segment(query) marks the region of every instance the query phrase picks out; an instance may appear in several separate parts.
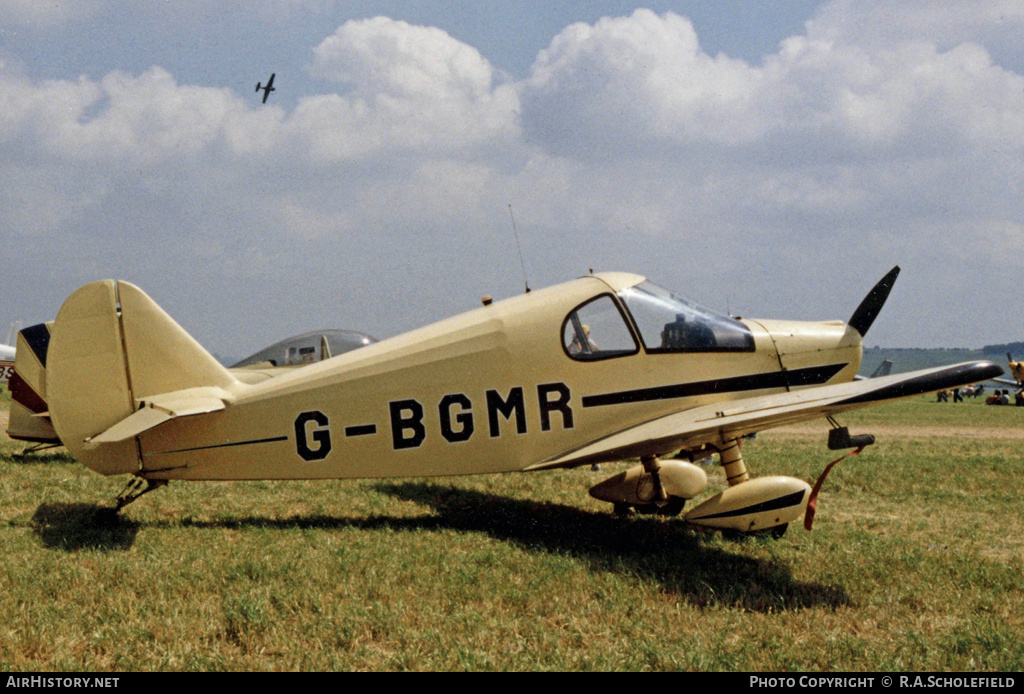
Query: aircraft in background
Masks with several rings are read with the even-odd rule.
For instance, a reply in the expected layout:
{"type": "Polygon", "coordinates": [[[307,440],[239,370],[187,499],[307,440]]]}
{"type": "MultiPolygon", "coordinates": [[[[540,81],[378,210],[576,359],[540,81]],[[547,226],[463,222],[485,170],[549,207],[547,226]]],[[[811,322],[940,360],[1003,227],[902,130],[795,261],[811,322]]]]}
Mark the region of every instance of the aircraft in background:
{"type": "Polygon", "coordinates": [[[8,345],[0,344],[0,383],[7,383],[14,372],[15,348],[8,345]]]}
{"type": "MultiPolygon", "coordinates": [[[[7,434],[12,439],[36,444],[30,451],[61,445],[61,441],[53,427],[46,398],[46,363],[53,322],[29,327],[17,333],[17,342],[22,346],[15,359],[12,347],[11,379],[11,401],[7,434]]],[[[357,331],[330,329],[301,334],[277,343],[239,362],[228,369],[240,382],[254,384],[290,371],[376,342],[375,338],[357,331]]]]}
{"type": "Polygon", "coordinates": [[[60,441],[51,423],[46,398],[46,358],[53,322],[23,328],[17,333],[15,358],[8,386],[11,396],[7,434],[10,438],[35,444],[34,450],[60,445],[60,441]]]}
{"type": "Polygon", "coordinates": [[[890,375],[893,366],[893,362],[886,358],[878,366],[872,374],[868,377],[857,375],[854,380],[862,380],[866,378],[877,378],[890,375]]]}
{"type": "Polygon", "coordinates": [[[875,440],[870,435],[852,436],[833,416],[880,402],[957,387],[998,376],[1003,370],[991,362],[973,362],[854,382],[861,361],[863,337],[878,315],[900,270],[896,267],[875,286],[846,323],[735,319],[707,310],[632,273],[601,273],[483,306],[472,311],[255,384],[244,383],[210,355],[141,290],[128,282],[109,280],[86,285],[67,298],[57,317],[47,356],[47,393],[54,429],[75,458],[98,474],[133,476],[117,501],[117,510],[172,480],[338,479],[446,476],[557,469],[639,457],[640,464],[593,487],[591,494],[621,509],[678,513],[708,486],[704,470],[684,460],[661,460],[679,451],[690,457],[718,453],[729,487],[685,513],[684,520],[707,527],[780,535],[789,523],[814,508],[810,484],[788,476],[750,478],[738,440],[763,429],[820,417],[830,421],[829,448],[862,448],[875,440]]]}
{"type": "Polygon", "coordinates": [[[1024,362],[1015,361],[1011,353],[1008,351],[1007,356],[1008,366],[1011,378],[1010,379],[1000,378],[990,379],[996,382],[1005,385],[1013,386],[1019,388],[1024,388],[1024,362]]]}
{"type": "Polygon", "coordinates": [[[877,378],[890,375],[894,363],[888,359],[884,359],[883,361],[872,374],[870,378],[877,378]]]}
{"type": "Polygon", "coordinates": [[[255,89],[256,93],[262,90],[264,91],[262,103],[265,104],[271,92],[276,91],[273,85],[276,73],[272,73],[266,85],[258,82],[255,89]]]}
{"type": "MultiPolygon", "coordinates": [[[[282,369],[295,368],[318,362],[374,343],[376,339],[363,333],[349,330],[332,329],[310,332],[294,336],[270,346],[232,365],[231,370],[245,370],[251,373],[266,373],[270,375],[280,375],[282,369]]],[[[254,382],[250,379],[245,382],[254,382]]]]}

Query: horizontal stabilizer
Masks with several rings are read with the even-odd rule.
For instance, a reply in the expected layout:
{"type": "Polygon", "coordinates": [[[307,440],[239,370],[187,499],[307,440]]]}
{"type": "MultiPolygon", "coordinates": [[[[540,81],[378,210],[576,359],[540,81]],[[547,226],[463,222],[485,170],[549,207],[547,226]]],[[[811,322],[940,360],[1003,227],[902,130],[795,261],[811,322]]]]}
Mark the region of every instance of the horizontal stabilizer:
{"type": "Polygon", "coordinates": [[[191,391],[185,391],[157,396],[146,402],[135,412],[98,435],[85,440],[86,446],[90,448],[103,444],[116,443],[131,439],[165,422],[176,418],[224,410],[231,397],[227,392],[216,393],[217,389],[202,388],[191,391]]]}

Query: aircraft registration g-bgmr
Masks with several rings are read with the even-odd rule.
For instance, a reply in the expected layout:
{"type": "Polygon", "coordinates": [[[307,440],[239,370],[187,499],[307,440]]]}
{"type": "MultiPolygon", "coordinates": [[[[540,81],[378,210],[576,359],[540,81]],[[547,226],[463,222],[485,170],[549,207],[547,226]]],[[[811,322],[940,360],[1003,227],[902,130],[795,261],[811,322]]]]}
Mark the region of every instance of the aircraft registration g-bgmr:
{"type": "Polygon", "coordinates": [[[80,462],[102,475],[133,475],[117,504],[118,509],[170,480],[266,480],[419,477],[538,471],[638,458],[639,464],[596,485],[590,493],[620,509],[681,514],[686,502],[706,490],[705,470],[676,456],[719,454],[729,486],[684,514],[689,523],[744,532],[771,530],[777,535],[807,510],[812,488],[803,480],[780,476],[749,478],[738,440],[760,430],[818,417],[831,421],[830,449],[859,448],[874,438],[849,435],[831,416],[876,403],[983,381],[1003,372],[992,362],[975,362],[872,379],[854,380],[861,362],[862,340],[889,294],[899,270],[895,267],[868,295],[847,323],[736,319],[714,313],[631,273],[601,273],[486,305],[459,316],[255,383],[245,383],[223,367],[140,289],[124,281],[102,280],[79,289],[61,306],[49,341],[46,382],[50,416],[61,441],[80,462]]]}

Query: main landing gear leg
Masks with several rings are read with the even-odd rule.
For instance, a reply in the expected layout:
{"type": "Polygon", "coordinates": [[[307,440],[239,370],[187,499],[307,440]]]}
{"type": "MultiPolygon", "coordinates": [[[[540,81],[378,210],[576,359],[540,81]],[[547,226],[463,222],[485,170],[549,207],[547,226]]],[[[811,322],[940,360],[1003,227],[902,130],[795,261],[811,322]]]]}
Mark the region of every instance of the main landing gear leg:
{"type": "Polygon", "coordinates": [[[732,439],[725,442],[725,446],[720,451],[720,463],[723,467],[729,485],[732,487],[747,481],[750,479],[742,454],[739,439],[732,439]]]}
{"type": "Polygon", "coordinates": [[[657,456],[642,457],[641,461],[645,471],[652,476],[654,487],[654,496],[652,501],[659,506],[663,506],[668,503],[668,495],[663,485],[660,474],[660,462],[657,456]]]}
{"type": "Polygon", "coordinates": [[[139,477],[134,477],[117,497],[114,513],[118,512],[123,508],[148,493],[167,485],[168,480],[152,480],[139,477]]]}

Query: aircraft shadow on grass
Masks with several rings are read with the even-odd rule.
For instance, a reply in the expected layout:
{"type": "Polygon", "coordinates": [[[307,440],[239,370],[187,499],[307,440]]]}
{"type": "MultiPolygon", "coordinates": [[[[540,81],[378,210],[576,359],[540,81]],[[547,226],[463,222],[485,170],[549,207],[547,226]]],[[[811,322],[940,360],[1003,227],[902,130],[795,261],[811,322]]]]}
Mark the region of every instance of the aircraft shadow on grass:
{"type": "Polygon", "coordinates": [[[820,606],[838,607],[851,603],[842,587],[796,581],[788,567],[777,561],[760,561],[709,545],[707,539],[714,536],[688,525],[650,516],[639,516],[627,519],[553,503],[513,499],[483,492],[422,483],[380,484],[377,491],[432,507],[437,514],[437,527],[467,532],[479,532],[533,551],[565,554],[585,562],[598,571],[622,572],[658,582],[668,592],[677,594],[696,606],[730,605],[761,612],[802,609],[820,606]]]}
{"type": "Polygon", "coordinates": [[[65,452],[23,452],[19,453],[13,453],[9,455],[10,462],[16,465],[28,466],[43,465],[76,464],[74,458],[65,452]]]}
{"type": "MultiPolygon", "coordinates": [[[[35,531],[48,548],[69,551],[88,549],[129,551],[139,529],[178,526],[201,528],[293,528],[431,531],[450,530],[466,533],[481,533],[533,552],[568,555],[589,565],[593,570],[627,574],[657,582],[666,592],[678,595],[694,606],[733,606],[757,612],[775,612],[821,607],[837,608],[851,603],[842,586],[798,581],[784,562],[759,560],[713,546],[707,541],[715,535],[687,524],[649,516],[637,516],[626,519],[555,503],[515,499],[489,493],[421,482],[378,484],[377,492],[432,508],[434,515],[417,517],[369,516],[362,518],[344,518],[319,514],[279,518],[252,516],[195,520],[139,522],[114,514],[110,508],[86,504],[42,504],[32,518],[35,531]]],[[[744,538],[735,542],[759,542],[758,538],[744,538]]]]}
{"type": "Polygon", "coordinates": [[[44,503],[38,507],[31,520],[31,526],[46,548],[68,551],[95,549],[105,551],[128,551],[134,543],[140,524],[126,518],[117,516],[110,507],[81,503],[44,503]]]}

